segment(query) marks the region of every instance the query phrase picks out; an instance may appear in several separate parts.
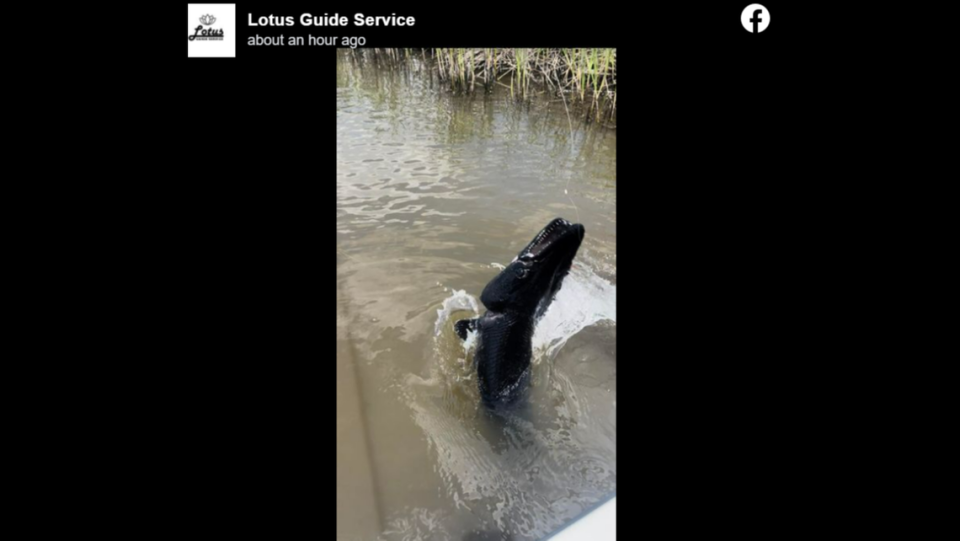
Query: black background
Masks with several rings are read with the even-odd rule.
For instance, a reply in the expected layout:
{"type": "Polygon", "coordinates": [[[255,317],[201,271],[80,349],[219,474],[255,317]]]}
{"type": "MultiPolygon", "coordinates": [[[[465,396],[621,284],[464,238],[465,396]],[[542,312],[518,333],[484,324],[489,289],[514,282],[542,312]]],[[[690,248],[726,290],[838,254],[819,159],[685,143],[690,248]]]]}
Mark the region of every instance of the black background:
{"type": "Polygon", "coordinates": [[[740,12],[749,2],[662,3],[621,8],[551,4],[425,8],[325,3],[237,3],[237,58],[187,59],[183,5],[169,8],[153,58],[155,98],[145,107],[144,119],[160,131],[177,134],[152,166],[175,175],[156,195],[162,218],[144,238],[151,248],[149,304],[156,307],[146,332],[157,360],[148,387],[164,404],[148,416],[164,460],[154,461],[158,491],[173,523],[187,516],[215,526],[216,533],[247,533],[256,528],[275,536],[295,531],[323,539],[335,537],[335,327],[335,49],[312,47],[246,47],[249,35],[336,35],[333,28],[247,28],[247,15],[354,14],[415,16],[415,27],[346,29],[342,35],[364,35],[368,47],[614,47],[618,48],[618,204],[623,218],[618,224],[619,389],[618,456],[620,534],[629,537],[665,529],[671,533],[769,533],[805,529],[827,516],[814,510],[838,495],[820,493],[815,504],[809,497],[839,455],[845,431],[830,418],[836,390],[850,373],[827,345],[844,327],[843,297],[827,314],[820,303],[844,281],[856,279],[840,271],[846,248],[832,237],[828,212],[831,190],[806,164],[802,155],[819,151],[804,133],[819,88],[830,79],[817,68],[837,36],[834,28],[797,3],[765,2],[773,21],[763,34],[748,34],[740,24],[740,12]]]}

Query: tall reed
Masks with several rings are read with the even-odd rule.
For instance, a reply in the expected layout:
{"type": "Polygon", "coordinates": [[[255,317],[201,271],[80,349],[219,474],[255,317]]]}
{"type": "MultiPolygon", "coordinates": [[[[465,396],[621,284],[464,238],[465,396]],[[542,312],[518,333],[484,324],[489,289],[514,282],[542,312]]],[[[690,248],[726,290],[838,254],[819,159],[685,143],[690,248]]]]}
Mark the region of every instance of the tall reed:
{"type": "MultiPolygon", "coordinates": [[[[493,48],[437,48],[420,50],[421,59],[433,58],[432,69],[436,70],[440,80],[456,93],[474,93],[479,85],[486,91],[491,91],[496,84],[509,88],[511,96],[524,102],[533,95],[547,90],[567,103],[579,103],[595,121],[615,117],[617,88],[616,75],[616,49],[582,48],[500,49],[493,48]]],[[[353,54],[366,54],[386,59],[392,63],[402,62],[413,54],[410,49],[366,49],[359,53],[357,48],[353,54]]]]}

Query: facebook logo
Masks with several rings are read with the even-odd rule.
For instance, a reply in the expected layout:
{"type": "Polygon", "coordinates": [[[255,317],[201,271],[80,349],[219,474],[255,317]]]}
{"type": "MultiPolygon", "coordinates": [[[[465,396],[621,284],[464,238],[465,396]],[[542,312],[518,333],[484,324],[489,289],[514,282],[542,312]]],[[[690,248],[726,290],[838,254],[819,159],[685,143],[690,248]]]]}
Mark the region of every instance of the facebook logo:
{"type": "Polygon", "coordinates": [[[748,32],[755,33],[763,32],[769,26],[770,20],[770,13],[765,7],[759,4],[751,4],[744,9],[741,15],[741,21],[743,26],[748,32]]]}

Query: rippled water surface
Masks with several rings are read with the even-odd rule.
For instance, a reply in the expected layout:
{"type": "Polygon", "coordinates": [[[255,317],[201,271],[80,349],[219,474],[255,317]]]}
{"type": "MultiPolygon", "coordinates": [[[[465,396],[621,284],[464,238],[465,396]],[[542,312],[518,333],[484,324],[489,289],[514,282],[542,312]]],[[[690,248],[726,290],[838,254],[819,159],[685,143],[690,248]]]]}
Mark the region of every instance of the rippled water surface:
{"type": "Polygon", "coordinates": [[[342,55],[338,60],[337,139],[338,318],[337,369],[337,527],[339,540],[416,540],[542,539],[616,492],[616,326],[615,193],[616,133],[609,128],[585,125],[568,117],[563,103],[543,96],[517,107],[504,87],[475,97],[453,96],[415,62],[404,69],[357,63],[342,55]],[[471,345],[462,344],[452,330],[453,321],[482,313],[481,290],[545,224],[557,216],[585,224],[587,236],[557,299],[536,328],[530,393],[524,405],[507,414],[490,414],[480,406],[471,345]]]}

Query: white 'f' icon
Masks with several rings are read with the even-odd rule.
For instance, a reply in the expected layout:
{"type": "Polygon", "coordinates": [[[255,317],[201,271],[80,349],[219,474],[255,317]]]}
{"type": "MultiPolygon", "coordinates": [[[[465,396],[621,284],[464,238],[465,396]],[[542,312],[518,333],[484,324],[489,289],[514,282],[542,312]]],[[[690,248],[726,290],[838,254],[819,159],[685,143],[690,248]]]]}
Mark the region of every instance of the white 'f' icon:
{"type": "Polygon", "coordinates": [[[748,32],[755,33],[763,32],[770,25],[770,13],[765,7],[759,4],[751,4],[744,9],[741,15],[741,21],[743,26],[748,32]]]}

